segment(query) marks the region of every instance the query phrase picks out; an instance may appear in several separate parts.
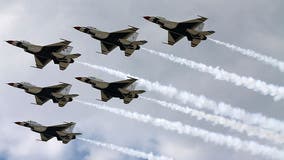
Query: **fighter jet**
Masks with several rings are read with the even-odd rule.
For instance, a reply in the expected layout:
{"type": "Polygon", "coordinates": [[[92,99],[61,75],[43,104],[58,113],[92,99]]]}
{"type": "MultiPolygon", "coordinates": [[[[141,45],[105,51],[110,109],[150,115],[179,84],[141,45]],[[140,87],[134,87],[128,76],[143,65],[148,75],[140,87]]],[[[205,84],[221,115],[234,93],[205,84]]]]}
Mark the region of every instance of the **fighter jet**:
{"type": "Polygon", "coordinates": [[[117,97],[123,100],[126,105],[132,101],[132,99],[140,97],[137,95],[146,92],[143,90],[136,90],[129,88],[134,86],[133,85],[133,83],[138,79],[132,78],[130,78],[125,80],[114,82],[105,82],[101,80],[94,77],[76,77],[76,79],[81,81],[92,85],[92,87],[97,89],[101,90],[101,101],[107,102],[109,100],[113,97],[117,97]]]}
{"type": "Polygon", "coordinates": [[[27,52],[34,55],[36,64],[35,68],[43,69],[52,59],[55,64],[59,64],[60,71],[61,70],[65,70],[68,66],[69,64],[74,62],[74,59],[79,57],[81,55],[79,54],[70,54],[71,50],[72,52],[73,47],[68,45],[72,42],[71,41],[65,40],[64,40],[60,42],[48,45],[43,46],[32,44],[26,41],[19,41],[9,40],[5,42],[21,48],[22,48],[27,52]]]}
{"type": "Polygon", "coordinates": [[[138,34],[137,32],[138,28],[130,26],[130,28],[114,32],[109,32],[101,31],[96,28],[92,27],[84,27],[76,26],[75,29],[88,34],[93,38],[101,41],[101,52],[98,52],[106,55],[117,47],[117,46],[120,47],[120,50],[125,51],[125,56],[129,57],[130,56],[131,56],[134,51],[140,49],[140,46],[148,42],[144,40],[138,41],[136,41],[138,34]]]}
{"type": "Polygon", "coordinates": [[[62,141],[62,143],[66,144],[73,139],[77,139],[76,138],[77,135],[81,135],[81,133],[72,133],[73,129],[74,128],[76,123],[72,122],[65,122],[67,123],[51,126],[44,126],[36,122],[32,121],[25,121],[21,122],[15,122],[15,124],[26,127],[30,128],[33,131],[39,133],[41,137],[40,141],[44,141],[45,142],[55,137],[56,137],[58,141],[62,141]]]}
{"type": "Polygon", "coordinates": [[[45,87],[38,87],[26,82],[22,82],[18,83],[8,83],[8,85],[25,90],[25,92],[31,94],[35,96],[36,104],[34,105],[42,105],[48,101],[48,100],[52,99],[53,103],[58,103],[59,108],[60,107],[64,107],[67,103],[72,101],[74,97],[76,97],[79,95],[77,94],[69,94],[70,88],[71,90],[72,85],[65,83],[63,83],[56,85],[45,87]]]}
{"type": "Polygon", "coordinates": [[[149,21],[158,24],[162,28],[168,31],[168,42],[165,42],[166,44],[173,45],[181,39],[186,36],[189,41],[191,41],[191,45],[192,47],[196,47],[201,41],[202,40],[206,40],[208,35],[215,33],[215,31],[202,31],[203,27],[204,27],[204,23],[207,19],[206,17],[198,16],[201,18],[198,18],[182,22],[176,22],[168,20],[167,19],[163,17],[145,16],[144,18],[149,21]]]}

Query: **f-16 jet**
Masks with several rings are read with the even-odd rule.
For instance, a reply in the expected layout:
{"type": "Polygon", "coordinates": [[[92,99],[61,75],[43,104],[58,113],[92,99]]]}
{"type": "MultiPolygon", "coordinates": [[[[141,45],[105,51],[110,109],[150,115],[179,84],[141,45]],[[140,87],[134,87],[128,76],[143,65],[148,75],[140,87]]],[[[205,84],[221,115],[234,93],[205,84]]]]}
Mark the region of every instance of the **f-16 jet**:
{"type": "Polygon", "coordinates": [[[60,71],[61,70],[65,70],[71,62],[72,63],[73,63],[75,58],[77,58],[82,54],[70,54],[71,50],[72,52],[73,47],[68,45],[72,42],[71,41],[65,40],[64,40],[60,42],[48,45],[43,46],[32,44],[31,43],[26,41],[21,41],[9,40],[5,42],[21,48],[22,48],[27,52],[34,55],[36,64],[35,68],[43,69],[52,59],[55,64],[59,64],[60,71]]]}
{"type": "Polygon", "coordinates": [[[204,23],[207,19],[206,17],[202,17],[186,21],[182,22],[176,22],[168,20],[167,19],[163,17],[145,16],[144,18],[149,21],[158,24],[162,28],[168,31],[168,42],[165,44],[173,45],[177,42],[184,37],[187,37],[188,40],[191,41],[191,45],[192,47],[196,47],[201,41],[202,40],[206,40],[208,35],[215,33],[215,31],[202,31],[203,27],[204,27],[204,23]]]}
{"type": "Polygon", "coordinates": [[[70,141],[77,138],[76,137],[77,135],[81,135],[81,133],[72,133],[73,129],[74,128],[76,123],[72,122],[70,122],[62,124],[51,126],[45,126],[33,121],[25,121],[21,122],[15,122],[15,124],[26,127],[30,128],[33,131],[39,133],[41,137],[40,141],[45,141],[45,142],[55,137],[56,137],[58,141],[62,141],[62,143],[66,144],[70,141]]]}
{"type": "Polygon", "coordinates": [[[145,92],[144,90],[135,90],[130,88],[134,86],[133,83],[138,79],[132,78],[130,78],[125,80],[113,82],[105,82],[101,80],[94,77],[76,77],[76,79],[81,81],[92,85],[92,87],[97,89],[101,90],[101,101],[107,102],[109,100],[113,97],[117,97],[121,99],[123,99],[124,103],[127,104],[131,102],[134,98],[138,98],[139,97],[138,94],[141,94],[145,92]]]}
{"type": "Polygon", "coordinates": [[[8,83],[8,85],[25,90],[25,92],[31,94],[35,96],[36,104],[37,105],[42,105],[48,101],[48,100],[52,99],[53,103],[58,103],[59,108],[60,107],[64,107],[67,103],[72,101],[74,97],[76,97],[79,95],[77,94],[69,94],[70,88],[71,90],[72,85],[65,83],[63,83],[56,85],[45,87],[38,87],[26,82],[22,82],[18,83],[8,83]]]}
{"type": "Polygon", "coordinates": [[[90,27],[84,27],[76,26],[75,29],[90,35],[91,37],[100,41],[101,41],[101,53],[106,55],[117,47],[121,48],[120,49],[120,50],[125,51],[125,56],[129,57],[130,56],[131,56],[134,51],[140,49],[140,46],[148,42],[144,40],[138,41],[136,41],[138,34],[136,31],[139,29],[135,27],[131,27],[123,30],[112,32],[107,32],[96,29],[98,28],[90,27]]]}

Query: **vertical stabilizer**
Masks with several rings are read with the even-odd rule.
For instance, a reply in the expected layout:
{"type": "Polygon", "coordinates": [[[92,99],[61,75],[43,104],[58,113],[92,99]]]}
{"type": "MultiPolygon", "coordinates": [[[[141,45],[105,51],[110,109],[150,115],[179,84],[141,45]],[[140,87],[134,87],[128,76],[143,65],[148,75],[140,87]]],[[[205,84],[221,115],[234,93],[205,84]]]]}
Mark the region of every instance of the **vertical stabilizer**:
{"type": "Polygon", "coordinates": [[[198,25],[195,30],[201,32],[202,31],[204,27],[204,23],[202,23],[198,25]]]}
{"type": "Polygon", "coordinates": [[[65,95],[69,94],[69,93],[71,89],[72,85],[69,84],[68,86],[63,89],[60,93],[64,94],[65,95]]]}
{"type": "Polygon", "coordinates": [[[139,34],[140,33],[134,32],[127,40],[132,42],[136,40],[139,34]]]}
{"type": "Polygon", "coordinates": [[[73,48],[72,46],[66,46],[68,47],[60,52],[60,53],[64,55],[69,55],[71,52],[73,48]]]}
{"type": "Polygon", "coordinates": [[[69,133],[72,133],[74,128],[76,124],[77,123],[71,122],[69,123],[71,124],[70,127],[68,127],[65,131],[69,133]]]}

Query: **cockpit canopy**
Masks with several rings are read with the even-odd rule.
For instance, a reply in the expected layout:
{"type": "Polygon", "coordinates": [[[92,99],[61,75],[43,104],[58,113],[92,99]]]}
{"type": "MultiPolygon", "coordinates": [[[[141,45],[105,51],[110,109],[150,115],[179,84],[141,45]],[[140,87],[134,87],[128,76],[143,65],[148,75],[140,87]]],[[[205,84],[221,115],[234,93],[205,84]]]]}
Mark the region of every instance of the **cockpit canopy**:
{"type": "Polygon", "coordinates": [[[25,44],[32,44],[30,42],[23,40],[19,41],[25,44]]]}
{"type": "Polygon", "coordinates": [[[98,78],[94,77],[90,76],[92,77],[87,77],[90,79],[103,82],[104,81],[98,78]]]}
{"type": "Polygon", "coordinates": [[[91,30],[95,29],[97,28],[90,26],[85,27],[91,30]]]}
{"type": "Polygon", "coordinates": [[[25,122],[31,125],[35,125],[39,126],[42,125],[34,121],[29,120],[31,121],[27,121],[25,122]]]}
{"type": "Polygon", "coordinates": [[[24,82],[19,82],[23,85],[30,86],[35,86],[31,84],[32,83],[24,82]]]}
{"type": "Polygon", "coordinates": [[[166,20],[166,18],[158,16],[156,17],[159,19],[166,20]]]}

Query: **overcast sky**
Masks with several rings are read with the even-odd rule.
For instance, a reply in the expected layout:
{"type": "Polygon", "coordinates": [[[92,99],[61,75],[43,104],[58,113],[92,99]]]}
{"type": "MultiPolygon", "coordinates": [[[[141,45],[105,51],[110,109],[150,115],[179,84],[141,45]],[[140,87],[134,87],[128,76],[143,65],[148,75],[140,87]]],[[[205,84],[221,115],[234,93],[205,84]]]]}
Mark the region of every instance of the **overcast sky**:
{"type": "MultiPolygon", "coordinates": [[[[34,64],[33,56],[5,42],[5,40],[26,40],[36,44],[45,45],[59,41],[59,37],[72,40],[73,52],[83,54],[77,60],[112,68],[167,85],[171,84],[179,89],[190,91],[198,95],[204,95],[218,102],[223,101],[251,112],[259,113],[284,121],[283,101],[274,102],[271,96],[265,96],[242,87],[237,87],[227,82],[216,80],[210,75],[186,68],[149,54],[141,50],[137,51],[130,57],[126,57],[118,48],[106,56],[95,53],[100,50],[100,42],[72,28],[76,26],[92,26],[107,31],[114,31],[123,29],[131,25],[140,28],[138,40],[147,40],[146,48],[172,54],[212,66],[219,66],[228,71],[283,86],[284,82],[283,75],[276,69],[250,58],[238,54],[226,48],[219,46],[208,40],[200,43],[196,48],[191,48],[189,43],[185,38],[172,47],[161,43],[167,40],[167,32],[142,18],[147,15],[162,16],[174,21],[183,21],[195,18],[200,15],[210,18],[206,21],[205,29],[217,31],[212,38],[254,50],[263,54],[271,56],[280,60],[284,60],[283,48],[284,40],[284,23],[283,18],[284,2],[280,0],[269,1],[261,0],[240,1],[214,0],[203,1],[199,0],[179,0],[175,1],[165,0],[148,1],[128,0],[113,1],[109,0],[100,1],[92,0],[78,1],[74,0],[50,1],[41,1],[31,0],[27,1],[15,0],[8,1],[0,0],[0,30],[1,48],[0,71],[1,75],[0,98],[0,160],[17,160],[22,159],[39,160],[61,159],[72,160],[135,160],[135,158],[113,151],[106,150],[79,140],[75,140],[66,145],[53,139],[46,143],[36,141],[40,136],[26,128],[15,125],[15,121],[33,120],[46,125],[51,125],[67,121],[73,121],[77,123],[75,131],[84,133],[82,137],[134,148],[142,151],[169,156],[179,160],[212,160],[212,158],[220,160],[265,160],[260,156],[253,156],[246,152],[236,151],[204,141],[198,138],[185,135],[181,135],[142,123],[130,120],[116,115],[74,102],[67,104],[64,108],[60,108],[55,104],[49,102],[40,107],[31,104],[35,98],[21,90],[9,86],[4,83],[26,81],[38,86],[46,86],[64,82],[73,84],[71,92],[81,94],[75,99],[96,103],[102,103],[95,100],[100,97],[100,92],[88,85],[78,81],[73,77],[82,76],[95,76],[108,81],[116,81],[120,79],[99,71],[77,64],[71,64],[65,71],[61,71],[51,62],[42,70],[31,68],[34,64]]],[[[111,99],[106,105],[113,107],[120,108],[174,121],[178,121],[211,131],[239,137],[245,140],[254,140],[260,143],[267,144],[271,143],[246,136],[219,126],[195,119],[183,114],[171,111],[138,98],[126,106],[120,99],[111,99]]],[[[144,96],[170,101],[176,103],[180,102],[152,92],[145,92],[144,96]]]]}

